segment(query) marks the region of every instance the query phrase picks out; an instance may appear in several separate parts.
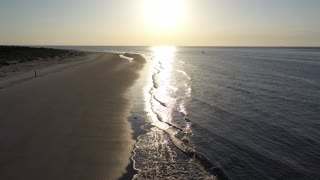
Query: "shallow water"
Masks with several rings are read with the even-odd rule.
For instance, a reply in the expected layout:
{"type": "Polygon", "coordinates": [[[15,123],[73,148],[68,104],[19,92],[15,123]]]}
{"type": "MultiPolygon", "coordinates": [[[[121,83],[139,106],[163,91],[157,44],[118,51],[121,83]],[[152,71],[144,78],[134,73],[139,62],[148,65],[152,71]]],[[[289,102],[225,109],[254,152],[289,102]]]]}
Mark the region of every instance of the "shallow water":
{"type": "Polygon", "coordinates": [[[224,173],[218,177],[227,177],[231,179],[318,179],[320,175],[320,58],[320,48],[257,48],[187,47],[77,47],[81,49],[88,49],[100,51],[129,52],[142,53],[152,60],[148,72],[148,79],[138,81],[131,94],[139,94],[143,88],[143,92],[133,98],[135,105],[132,111],[133,115],[145,119],[145,132],[140,135],[135,151],[135,167],[141,171],[136,177],[156,178],[190,178],[194,173],[194,178],[211,177],[210,173],[224,173]],[[201,165],[205,165],[208,171],[204,171],[201,165]],[[153,167],[160,167],[156,171],[153,167]]]}

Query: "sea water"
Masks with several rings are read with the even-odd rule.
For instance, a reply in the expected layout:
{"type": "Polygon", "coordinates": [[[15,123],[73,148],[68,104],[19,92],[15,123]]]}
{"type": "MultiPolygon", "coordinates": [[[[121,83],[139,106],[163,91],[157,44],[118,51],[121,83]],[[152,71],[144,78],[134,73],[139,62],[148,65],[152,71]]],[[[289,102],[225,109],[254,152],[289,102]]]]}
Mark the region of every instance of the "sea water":
{"type": "Polygon", "coordinates": [[[245,180],[256,179],[319,179],[320,175],[320,48],[313,48],[227,47],[105,47],[83,47],[58,47],[65,48],[100,51],[141,53],[148,59],[149,63],[142,73],[143,75],[136,83],[129,94],[134,103],[130,120],[135,125],[137,142],[133,154],[134,168],[139,171],[134,178],[159,179],[213,179],[212,174],[218,175],[218,179],[241,179],[245,180]]]}

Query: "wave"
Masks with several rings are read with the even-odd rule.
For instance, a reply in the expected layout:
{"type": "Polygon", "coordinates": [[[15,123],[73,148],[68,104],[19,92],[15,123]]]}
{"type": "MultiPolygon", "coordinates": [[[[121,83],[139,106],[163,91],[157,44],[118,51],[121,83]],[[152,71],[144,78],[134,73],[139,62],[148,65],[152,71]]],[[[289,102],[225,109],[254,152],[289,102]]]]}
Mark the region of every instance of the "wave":
{"type": "Polygon", "coordinates": [[[146,110],[148,114],[147,116],[152,126],[148,126],[147,133],[139,136],[138,141],[135,146],[133,159],[134,161],[134,167],[138,170],[138,174],[134,177],[135,179],[144,178],[154,178],[185,179],[193,178],[191,179],[216,179],[215,175],[220,179],[229,179],[225,174],[220,167],[215,166],[203,156],[197,153],[192,142],[189,137],[192,135],[192,124],[190,120],[186,118],[187,111],[182,103],[177,103],[178,99],[183,100],[191,96],[191,87],[187,85],[191,78],[185,71],[180,70],[172,71],[178,73],[183,77],[183,81],[180,81],[178,87],[172,86],[165,81],[161,81],[161,75],[163,74],[168,75],[170,70],[165,68],[161,62],[155,62],[153,58],[153,63],[154,63],[148,87],[148,95],[146,101],[146,110]],[[177,124],[171,118],[173,111],[178,112],[181,116],[181,120],[186,123],[182,125],[177,124]]]}

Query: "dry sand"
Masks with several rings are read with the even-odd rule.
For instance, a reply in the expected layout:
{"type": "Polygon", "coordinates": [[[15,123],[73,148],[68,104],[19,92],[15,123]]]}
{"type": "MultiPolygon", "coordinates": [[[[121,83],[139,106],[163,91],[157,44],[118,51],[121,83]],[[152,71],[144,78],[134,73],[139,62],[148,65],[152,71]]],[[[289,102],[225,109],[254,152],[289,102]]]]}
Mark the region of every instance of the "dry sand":
{"type": "Polygon", "coordinates": [[[90,54],[91,61],[53,73],[4,88],[0,90],[0,179],[11,180],[19,179],[24,180],[30,179],[35,180],[92,180],[117,179],[124,173],[130,158],[134,142],[131,137],[131,127],[127,119],[131,105],[130,101],[123,96],[126,91],[138,76],[138,70],[142,68],[145,61],[140,55],[125,55],[135,57],[133,62],[120,58],[118,54],[108,53],[90,54]]]}

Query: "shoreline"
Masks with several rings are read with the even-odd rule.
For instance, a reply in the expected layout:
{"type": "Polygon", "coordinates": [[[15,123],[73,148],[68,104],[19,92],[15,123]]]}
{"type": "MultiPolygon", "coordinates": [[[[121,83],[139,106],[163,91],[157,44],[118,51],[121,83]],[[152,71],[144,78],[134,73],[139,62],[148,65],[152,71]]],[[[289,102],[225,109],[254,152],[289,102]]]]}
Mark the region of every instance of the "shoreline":
{"type": "Polygon", "coordinates": [[[117,53],[92,53],[88,61],[76,61],[82,63],[68,64],[57,67],[51,66],[47,68],[40,77],[28,79],[22,83],[14,83],[14,86],[10,86],[0,89],[0,114],[3,119],[0,123],[1,145],[2,152],[0,156],[4,161],[0,162],[3,166],[0,171],[3,178],[16,179],[22,178],[29,179],[82,179],[103,178],[112,179],[121,178],[126,172],[135,142],[132,136],[132,129],[128,119],[133,103],[124,95],[139,76],[138,72],[142,69],[146,61],[142,56],[133,54],[124,54],[129,57],[134,58],[133,62],[123,59],[117,53]]]}

